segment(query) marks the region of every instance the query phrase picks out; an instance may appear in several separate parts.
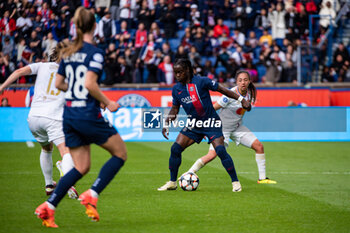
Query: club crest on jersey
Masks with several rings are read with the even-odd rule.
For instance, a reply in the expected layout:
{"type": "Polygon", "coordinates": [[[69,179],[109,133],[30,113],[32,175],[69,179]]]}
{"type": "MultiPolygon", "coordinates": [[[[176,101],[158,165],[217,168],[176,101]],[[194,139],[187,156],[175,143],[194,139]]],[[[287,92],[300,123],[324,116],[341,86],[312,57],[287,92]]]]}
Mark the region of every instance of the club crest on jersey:
{"type": "Polygon", "coordinates": [[[102,55],[98,53],[97,53],[93,55],[93,60],[98,61],[96,62],[102,63],[104,59],[102,55]]]}
{"type": "Polygon", "coordinates": [[[192,85],[190,88],[190,91],[194,91],[194,87],[192,85]]]}
{"type": "Polygon", "coordinates": [[[239,115],[244,115],[246,110],[242,108],[240,108],[236,110],[236,113],[239,115]]]}
{"type": "Polygon", "coordinates": [[[151,105],[149,101],[144,97],[140,95],[136,94],[129,94],[121,97],[117,102],[123,107],[150,107],[151,105]]]}
{"type": "Polygon", "coordinates": [[[227,103],[228,102],[228,98],[226,97],[224,97],[223,100],[224,103],[227,103]]]}

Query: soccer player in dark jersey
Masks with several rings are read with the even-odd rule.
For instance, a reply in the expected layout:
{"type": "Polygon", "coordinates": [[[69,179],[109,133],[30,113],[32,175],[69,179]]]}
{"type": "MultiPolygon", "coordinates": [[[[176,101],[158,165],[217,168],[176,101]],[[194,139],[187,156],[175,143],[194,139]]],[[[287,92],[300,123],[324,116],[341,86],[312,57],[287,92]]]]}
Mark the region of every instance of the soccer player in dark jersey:
{"type": "Polygon", "coordinates": [[[193,74],[193,69],[190,61],[186,59],[180,59],[175,62],[174,69],[175,77],[178,82],[172,89],[173,105],[165,121],[165,126],[162,130],[163,136],[168,140],[169,130],[169,126],[176,118],[179,111],[180,105],[182,105],[188,117],[187,122],[191,122],[182,129],[177,138],[175,143],[171,146],[171,153],[169,161],[170,179],[166,184],[157,189],[158,191],[173,190],[177,189],[176,181],[179,167],[181,163],[181,153],[189,146],[195,142],[200,143],[203,138],[207,137],[210,143],[214,146],[216,153],[221,160],[222,164],[230,176],[233,188],[232,192],[240,192],[242,188],[237,176],[232,159],[225,149],[221,121],[218,115],[214,109],[210,97],[209,90],[217,91],[241,102],[243,107],[249,111],[251,107],[250,103],[241,96],[217,83],[217,82],[206,77],[201,77],[193,74]]]}
{"type": "MultiPolygon", "coordinates": [[[[223,95],[213,106],[215,110],[222,109],[219,115],[222,121],[225,147],[228,147],[230,138],[235,142],[238,147],[239,144],[252,149],[255,151],[255,159],[257,164],[259,175],[258,184],[276,184],[277,182],[268,178],[266,175],[266,163],[264,150],[264,146],[257,138],[247,127],[243,125],[243,118],[246,110],[242,109],[242,104],[238,101],[227,97],[223,95]]],[[[244,70],[241,70],[237,72],[235,77],[237,86],[230,89],[245,98],[248,102],[254,103],[257,95],[256,89],[251,80],[250,73],[244,70]]],[[[210,145],[208,154],[198,159],[188,171],[189,172],[196,173],[203,167],[217,156],[212,145],[210,145]]]]}
{"type": "Polygon", "coordinates": [[[76,166],[63,176],[54,192],[47,201],[42,204],[35,210],[35,214],[42,219],[43,223],[46,227],[58,227],[55,223],[54,218],[55,208],[64,196],[68,189],[90,170],[90,144],[95,143],[108,151],[112,156],[104,165],[101,169],[97,179],[90,188],[79,196],[82,205],[86,206],[86,214],[94,221],[99,221],[99,215],[96,208],[98,196],[114,177],[124,163],[127,158],[127,152],[125,144],[115,128],[103,118],[101,114],[100,105],[107,108],[112,112],[117,111],[119,107],[117,103],[108,99],[100,90],[98,84],[102,74],[104,60],[103,51],[97,48],[93,44],[93,37],[96,24],[94,15],[90,11],[80,6],[76,11],[74,17],[77,33],[77,37],[73,43],[62,51],[63,60],[61,62],[57,74],[55,86],[59,89],[66,92],[65,96],[66,102],[64,109],[63,120],[63,128],[67,147],[69,147],[75,165],[76,166]]]}

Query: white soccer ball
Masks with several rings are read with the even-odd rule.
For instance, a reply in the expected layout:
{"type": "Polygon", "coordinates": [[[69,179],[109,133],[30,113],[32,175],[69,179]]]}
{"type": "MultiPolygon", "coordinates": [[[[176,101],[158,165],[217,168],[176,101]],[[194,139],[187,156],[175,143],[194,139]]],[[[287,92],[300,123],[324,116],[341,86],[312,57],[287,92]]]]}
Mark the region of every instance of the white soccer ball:
{"type": "Polygon", "coordinates": [[[185,191],[195,191],[197,188],[199,184],[199,180],[198,176],[194,173],[190,172],[187,172],[180,177],[179,182],[179,186],[185,191]]]}

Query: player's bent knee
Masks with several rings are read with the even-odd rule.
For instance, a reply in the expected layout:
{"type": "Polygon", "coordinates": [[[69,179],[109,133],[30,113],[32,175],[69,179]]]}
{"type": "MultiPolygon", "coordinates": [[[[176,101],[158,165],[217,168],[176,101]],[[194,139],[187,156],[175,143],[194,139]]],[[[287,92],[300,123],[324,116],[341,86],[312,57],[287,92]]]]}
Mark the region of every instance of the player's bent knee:
{"type": "Polygon", "coordinates": [[[216,158],[217,154],[215,150],[210,150],[208,154],[207,155],[208,159],[210,159],[210,161],[216,158]]]}
{"type": "Polygon", "coordinates": [[[179,144],[175,142],[172,146],[171,149],[171,156],[174,156],[178,157],[182,155],[181,154],[183,150],[183,149],[179,144]]]}
{"type": "Polygon", "coordinates": [[[258,140],[256,140],[253,144],[252,146],[254,150],[258,153],[264,153],[264,147],[262,143],[258,140]]]}
{"type": "Polygon", "coordinates": [[[83,167],[75,166],[76,170],[79,170],[77,171],[83,175],[87,174],[89,172],[90,168],[91,167],[83,167]]]}
{"type": "Polygon", "coordinates": [[[115,156],[121,159],[125,162],[127,159],[127,153],[125,152],[126,153],[121,153],[113,155],[114,156],[115,156]]]}
{"type": "Polygon", "coordinates": [[[50,143],[44,146],[42,146],[42,149],[43,151],[48,153],[53,151],[53,145],[50,143]]]}

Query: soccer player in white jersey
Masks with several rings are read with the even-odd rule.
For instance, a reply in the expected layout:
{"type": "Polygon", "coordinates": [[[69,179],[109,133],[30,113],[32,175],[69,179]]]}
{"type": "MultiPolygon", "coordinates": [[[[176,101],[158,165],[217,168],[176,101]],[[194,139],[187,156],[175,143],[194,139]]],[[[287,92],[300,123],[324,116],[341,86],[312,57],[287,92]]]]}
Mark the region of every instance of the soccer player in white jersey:
{"type": "MultiPolygon", "coordinates": [[[[259,178],[257,182],[260,184],[276,184],[277,182],[266,177],[265,153],[263,145],[249,129],[242,124],[242,119],[246,110],[242,108],[241,102],[237,100],[224,96],[222,96],[214,105],[215,110],[222,109],[219,115],[223,125],[223,130],[225,146],[229,145],[229,139],[235,141],[237,145],[241,144],[254,150],[259,173],[259,178]]],[[[248,102],[254,103],[256,96],[256,89],[251,81],[249,73],[246,71],[242,70],[237,72],[236,79],[237,86],[230,89],[242,97],[240,98],[245,98],[248,102]]],[[[210,146],[208,154],[198,159],[188,171],[195,173],[217,156],[212,144],[210,146]]]]}
{"type": "MultiPolygon", "coordinates": [[[[50,56],[50,62],[42,63],[43,62],[34,63],[14,71],[4,83],[0,87],[0,93],[7,87],[21,76],[37,74],[34,90],[34,93],[28,118],[28,123],[30,130],[34,137],[40,144],[42,148],[40,156],[40,163],[45,181],[45,190],[47,195],[51,195],[55,188],[56,184],[52,176],[53,165],[52,158],[53,144],[55,144],[59,151],[63,161],[56,164],[60,171],[60,175],[62,176],[73,168],[74,164],[69,151],[68,147],[66,147],[64,135],[62,127],[62,120],[64,101],[64,93],[55,88],[55,81],[58,68],[58,64],[60,61],[60,50],[67,46],[61,41],[56,47],[50,56]]],[[[69,197],[73,199],[78,199],[78,194],[73,186],[68,192],[69,197]]]]}

